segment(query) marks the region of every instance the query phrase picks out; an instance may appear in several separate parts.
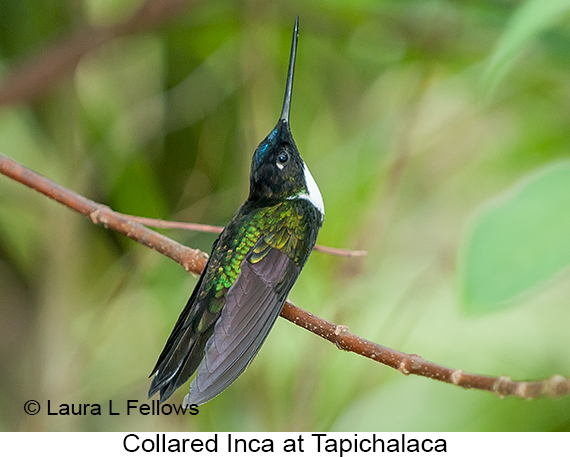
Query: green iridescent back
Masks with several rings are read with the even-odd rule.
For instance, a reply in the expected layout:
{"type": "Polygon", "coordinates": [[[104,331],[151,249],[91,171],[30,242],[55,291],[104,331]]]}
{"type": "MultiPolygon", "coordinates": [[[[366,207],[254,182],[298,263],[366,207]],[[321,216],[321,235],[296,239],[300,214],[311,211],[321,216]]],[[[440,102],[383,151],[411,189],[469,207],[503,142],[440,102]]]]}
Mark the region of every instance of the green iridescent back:
{"type": "Polygon", "coordinates": [[[254,212],[250,211],[252,205],[248,200],[238,211],[220,236],[212,253],[199,296],[199,300],[210,296],[213,300],[208,310],[212,313],[218,313],[223,305],[225,295],[236,279],[240,272],[241,263],[250,252],[249,262],[257,263],[266,256],[270,248],[275,248],[286,254],[301,268],[305,263],[316,239],[316,230],[313,235],[308,232],[313,231],[311,222],[320,217],[312,205],[305,200],[299,199],[286,200],[273,206],[257,208],[254,212]]]}

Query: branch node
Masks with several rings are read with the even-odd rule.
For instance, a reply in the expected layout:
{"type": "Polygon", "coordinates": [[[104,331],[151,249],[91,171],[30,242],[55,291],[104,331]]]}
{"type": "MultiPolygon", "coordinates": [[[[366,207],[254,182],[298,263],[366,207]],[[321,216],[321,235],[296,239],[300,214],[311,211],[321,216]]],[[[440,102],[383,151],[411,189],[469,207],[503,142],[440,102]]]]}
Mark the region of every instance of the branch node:
{"type": "Polygon", "coordinates": [[[492,390],[497,396],[499,398],[503,399],[507,394],[507,389],[508,385],[512,383],[512,380],[507,376],[499,376],[493,386],[492,390]]]}
{"type": "Polygon", "coordinates": [[[349,330],[347,326],[343,325],[336,325],[335,328],[334,333],[337,337],[338,336],[342,333],[348,332],[349,330]]]}
{"type": "Polygon", "coordinates": [[[401,361],[397,368],[402,374],[406,375],[406,376],[410,374],[410,371],[407,365],[406,361],[401,361]]]}
{"type": "Polygon", "coordinates": [[[409,369],[414,372],[414,373],[419,372],[422,370],[423,363],[425,362],[423,358],[417,354],[410,354],[409,357],[409,369]]]}
{"type": "Polygon", "coordinates": [[[516,387],[515,391],[515,395],[521,398],[527,398],[528,384],[527,382],[519,382],[516,387]]]}
{"type": "Polygon", "coordinates": [[[545,384],[545,393],[551,396],[561,396],[566,394],[570,392],[570,381],[558,374],[551,377],[545,384]]]}
{"type": "Polygon", "coordinates": [[[195,249],[189,248],[185,246],[184,249],[186,253],[181,259],[179,263],[186,271],[192,273],[193,275],[198,276],[205,266],[209,256],[205,253],[199,250],[195,249]]]}
{"type": "Polygon", "coordinates": [[[461,382],[463,375],[463,370],[459,369],[457,369],[451,373],[451,382],[455,385],[459,385],[460,381],[461,382]]]}
{"type": "Polygon", "coordinates": [[[100,204],[97,209],[89,214],[89,217],[94,224],[104,226],[106,229],[109,225],[109,219],[103,214],[108,210],[110,210],[110,207],[100,204]]]}
{"type": "Polygon", "coordinates": [[[341,350],[347,350],[346,344],[341,336],[341,334],[346,333],[350,333],[347,326],[341,325],[335,325],[334,327],[334,331],[333,333],[335,337],[334,339],[334,343],[337,348],[341,350]]]}

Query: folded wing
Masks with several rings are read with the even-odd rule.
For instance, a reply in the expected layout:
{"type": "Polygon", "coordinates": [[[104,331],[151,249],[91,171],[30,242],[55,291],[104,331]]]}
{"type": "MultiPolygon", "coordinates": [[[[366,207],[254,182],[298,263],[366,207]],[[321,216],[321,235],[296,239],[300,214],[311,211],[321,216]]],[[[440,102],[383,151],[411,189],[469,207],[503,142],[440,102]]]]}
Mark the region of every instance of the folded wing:
{"type": "Polygon", "coordinates": [[[274,248],[268,248],[262,257],[253,259],[249,256],[242,262],[240,274],[226,295],[226,302],[216,323],[212,335],[206,344],[204,358],[198,367],[197,374],[184,401],[185,404],[203,404],[218,395],[232,383],[244,370],[257,353],[278,316],[289,291],[300,273],[300,267],[284,253],[274,248]]]}

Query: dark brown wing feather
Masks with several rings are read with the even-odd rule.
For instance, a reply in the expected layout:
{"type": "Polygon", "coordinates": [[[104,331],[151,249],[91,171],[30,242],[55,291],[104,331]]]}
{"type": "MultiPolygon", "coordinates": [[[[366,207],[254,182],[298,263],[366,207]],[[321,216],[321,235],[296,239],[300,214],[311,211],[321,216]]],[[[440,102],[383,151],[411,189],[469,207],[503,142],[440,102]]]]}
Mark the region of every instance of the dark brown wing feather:
{"type": "Polygon", "coordinates": [[[201,289],[201,285],[208,266],[206,266],[192,294],[177,321],[163,349],[151,374],[155,376],[149,389],[149,398],[159,391],[161,403],[170,397],[174,391],[184,384],[197,368],[202,359],[206,344],[213,332],[213,326],[202,333],[193,331],[192,325],[206,313],[211,314],[210,319],[215,320],[218,316],[208,312],[207,307],[207,302],[197,300],[197,296],[201,289]]]}
{"type": "Polygon", "coordinates": [[[255,263],[251,263],[247,257],[243,262],[240,273],[226,295],[226,303],[214,328],[213,334],[206,345],[205,357],[199,365],[197,375],[190,387],[190,392],[185,400],[185,404],[203,404],[218,395],[234,381],[246,368],[249,363],[257,353],[278,316],[289,291],[300,273],[300,267],[285,254],[271,247],[263,258],[255,263]]]}

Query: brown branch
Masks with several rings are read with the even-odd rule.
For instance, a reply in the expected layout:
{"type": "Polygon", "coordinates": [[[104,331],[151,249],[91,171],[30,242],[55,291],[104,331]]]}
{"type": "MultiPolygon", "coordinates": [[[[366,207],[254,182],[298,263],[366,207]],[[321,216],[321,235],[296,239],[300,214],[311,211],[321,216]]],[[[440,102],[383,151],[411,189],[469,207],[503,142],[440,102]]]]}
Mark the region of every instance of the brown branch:
{"type": "MultiPolygon", "coordinates": [[[[223,227],[204,224],[170,221],[130,215],[124,215],[131,219],[142,224],[150,227],[178,229],[188,230],[218,234],[222,232],[223,227]]],[[[314,250],[332,255],[348,257],[360,257],[368,255],[366,250],[352,250],[340,248],[336,248],[320,245],[315,245],[314,250]]]]}
{"type": "Polygon", "coordinates": [[[33,171],[0,153],[0,173],[37,191],[77,212],[91,219],[93,223],[98,224],[122,234],[170,258],[178,263],[188,271],[199,275],[206,264],[207,255],[199,250],[189,248],[157,232],[153,231],[104,205],[97,203],[82,196],[33,171]]]}
{"type": "Polygon", "coordinates": [[[351,333],[346,326],[333,324],[295,306],[287,299],[280,316],[335,344],[339,349],[358,354],[396,369],[406,375],[413,374],[460,386],[467,389],[474,389],[492,392],[501,397],[510,396],[516,396],[524,398],[537,398],[542,396],[553,397],[565,395],[570,393],[570,379],[559,375],[554,375],[550,379],[532,382],[514,381],[505,376],[496,377],[473,374],[465,372],[459,369],[453,369],[426,360],[415,354],[407,354],[370,341],[351,333]]]}
{"type": "MultiPolygon", "coordinates": [[[[335,325],[295,306],[288,300],[281,311],[281,316],[295,324],[333,343],[340,349],[358,354],[396,369],[406,375],[413,374],[471,389],[485,390],[501,396],[516,396],[526,398],[553,397],[570,394],[570,379],[557,375],[545,380],[530,382],[513,381],[504,376],[496,377],[466,373],[459,369],[452,369],[426,360],[414,354],[409,354],[385,347],[360,337],[348,331],[347,326],[335,325]]],[[[170,258],[180,264],[188,271],[200,274],[206,263],[206,255],[198,250],[188,248],[170,239],[151,230],[106,206],[92,201],[40,175],[9,158],[0,154],[0,173],[37,191],[88,217],[95,223],[116,231],[170,258]]]]}
{"type": "Polygon", "coordinates": [[[157,27],[178,14],[191,3],[196,3],[189,0],[146,0],[134,14],[125,21],[111,26],[89,27],[79,30],[60,40],[38,54],[17,65],[8,72],[0,82],[0,105],[12,104],[24,101],[31,101],[41,96],[62,78],[73,71],[83,56],[114,38],[135,33],[139,33],[157,27]]]}

